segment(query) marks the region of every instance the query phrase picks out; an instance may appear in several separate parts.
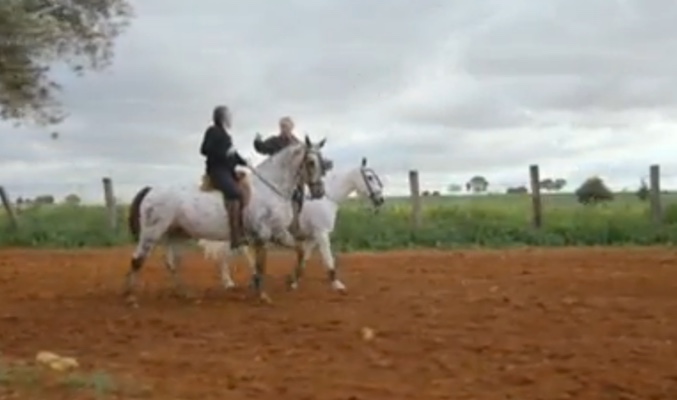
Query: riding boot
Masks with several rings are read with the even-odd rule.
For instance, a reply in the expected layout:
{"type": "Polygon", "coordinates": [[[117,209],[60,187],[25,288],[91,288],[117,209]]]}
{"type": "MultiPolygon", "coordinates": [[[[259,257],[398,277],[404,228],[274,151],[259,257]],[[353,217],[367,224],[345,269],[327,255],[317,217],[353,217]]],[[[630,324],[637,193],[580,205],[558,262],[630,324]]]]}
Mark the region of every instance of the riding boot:
{"type": "Polygon", "coordinates": [[[292,222],[290,226],[289,231],[296,239],[301,239],[302,237],[302,233],[300,228],[300,224],[299,217],[300,211],[298,205],[294,204],[293,207],[293,217],[292,222]]]}
{"type": "Polygon", "coordinates": [[[242,227],[241,206],[239,200],[227,200],[225,203],[228,216],[230,235],[230,245],[231,249],[237,249],[246,244],[242,227]]]}
{"type": "Polygon", "coordinates": [[[293,217],[291,225],[289,228],[289,232],[298,240],[303,240],[303,233],[301,232],[300,221],[300,213],[303,206],[304,198],[304,189],[303,185],[299,185],[294,191],[292,195],[292,201],[293,217]]]}

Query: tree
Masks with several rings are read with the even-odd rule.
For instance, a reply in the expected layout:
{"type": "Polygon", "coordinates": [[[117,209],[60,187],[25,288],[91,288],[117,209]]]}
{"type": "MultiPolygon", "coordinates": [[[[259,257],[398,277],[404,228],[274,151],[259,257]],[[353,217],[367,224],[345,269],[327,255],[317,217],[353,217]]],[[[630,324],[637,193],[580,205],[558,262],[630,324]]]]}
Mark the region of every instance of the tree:
{"type": "Polygon", "coordinates": [[[644,201],[648,200],[650,192],[649,188],[645,180],[643,178],[640,183],[640,187],[638,189],[636,193],[637,197],[642,201],[644,201]]]}
{"type": "Polygon", "coordinates": [[[78,195],[74,194],[70,194],[65,197],[64,201],[66,204],[75,205],[79,205],[81,201],[81,200],[78,195]]]}
{"type": "Polygon", "coordinates": [[[489,183],[485,177],[477,175],[473,177],[468,181],[466,185],[466,189],[475,193],[479,193],[484,192],[488,189],[489,183]]]}
{"type": "Polygon", "coordinates": [[[432,194],[433,197],[439,197],[441,195],[439,191],[433,191],[432,194]]]}
{"type": "Polygon", "coordinates": [[[565,179],[561,178],[558,178],[554,180],[554,186],[553,190],[555,191],[559,191],[563,189],[567,184],[567,182],[565,179]]]}
{"type": "Polygon", "coordinates": [[[567,181],[562,178],[557,178],[555,179],[551,178],[547,178],[542,180],[539,184],[540,188],[546,191],[559,191],[563,189],[566,185],[567,181]]]}
{"type": "Polygon", "coordinates": [[[601,202],[613,200],[613,194],[601,178],[596,176],[588,178],[576,191],[575,194],[579,202],[583,204],[593,204],[601,202]]]}
{"type": "Polygon", "coordinates": [[[453,184],[453,183],[448,185],[447,190],[450,193],[457,193],[462,191],[463,190],[463,186],[458,184],[453,184]]]}
{"type": "Polygon", "coordinates": [[[29,121],[44,125],[59,123],[65,116],[56,97],[61,86],[49,77],[50,66],[56,63],[66,64],[79,75],[88,70],[99,70],[110,65],[114,41],[128,24],[132,12],[130,0],[20,0],[1,0],[0,6],[0,118],[18,123],[29,121]]]}
{"type": "Polygon", "coordinates": [[[506,194],[524,194],[528,193],[528,189],[525,186],[521,185],[523,186],[510,187],[506,190],[506,194]]]}
{"type": "Polygon", "coordinates": [[[542,180],[539,182],[539,187],[544,190],[546,191],[550,191],[553,190],[554,186],[554,182],[551,178],[547,178],[542,180]]]}
{"type": "Polygon", "coordinates": [[[426,197],[430,195],[430,192],[427,190],[425,190],[422,192],[422,196],[426,197]]]}
{"type": "Polygon", "coordinates": [[[52,195],[41,195],[39,196],[38,196],[34,199],[34,203],[39,204],[54,204],[55,200],[54,196],[52,195]]]}

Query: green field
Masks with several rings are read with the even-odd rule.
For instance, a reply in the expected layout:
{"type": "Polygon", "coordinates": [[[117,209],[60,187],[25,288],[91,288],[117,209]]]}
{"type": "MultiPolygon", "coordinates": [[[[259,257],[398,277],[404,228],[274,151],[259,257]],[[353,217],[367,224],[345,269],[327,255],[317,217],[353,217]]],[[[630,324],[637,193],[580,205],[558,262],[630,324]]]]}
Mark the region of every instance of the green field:
{"type": "MultiPolygon", "coordinates": [[[[602,205],[586,206],[578,204],[572,194],[544,195],[544,227],[537,231],[530,227],[530,197],[526,195],[504,195],[424,197],[423,227],[416,231],[411,230],[409,200],[405,198],[389,198],[380,213],[373,213],[365,201],[350,200],[340,211],[334,238],[335,248],[344,250],[422,247],[448,248],[452,247],[534,245],[553,246],[576,245],[668,244],[677,241],[677,195],[671,193],[663,196],[665,219],[663,226],[657,227],[650,222],[648,202],[642,202],[632,194],[617,194],[614,201],[602,205]]],[[[19,214],[20,230],[11,230],[5,217],[1,218],[2,231],[0,245],[9,246],[49,247],[93,247],[119,245],[131,242],[125,226],[126,207],[120,207],[121,230],[115,232],[108,228],[106,213],[102,207],[53,205],[24,210],[19,214]]]]}

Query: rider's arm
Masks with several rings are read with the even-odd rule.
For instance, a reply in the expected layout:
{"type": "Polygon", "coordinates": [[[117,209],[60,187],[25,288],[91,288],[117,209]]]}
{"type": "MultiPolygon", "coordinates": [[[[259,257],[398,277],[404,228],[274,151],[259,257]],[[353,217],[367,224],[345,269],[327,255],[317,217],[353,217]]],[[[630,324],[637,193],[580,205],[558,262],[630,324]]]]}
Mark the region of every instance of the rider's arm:
{"type": "Polygon", "coordinates": [[[254,147],[257,152],[263,155],[271,155],[275,153],[280,150],[281,146],[281,141],[279,136],[275,135],[263,140],[257,138],[254,142],[254,147]]]}
{"type": "Polygon", "coordinates": [[[247,161],[243,158],[235,148],[232,138],[229,133],[226,133],[225,137],[221,138],[222,142],[219,147],[227,149],[225,150],[226,157],[232,157],[232,161],[233,159],[237,165],[246,166],[248,165],[247,161]]]}
{"type": "Polygon", "coordinates": [[[238,153],[240,152],[235,151],[234,156],[237,164],[243,166],[247,166],[249,165],[247,161],[238,153]]]}

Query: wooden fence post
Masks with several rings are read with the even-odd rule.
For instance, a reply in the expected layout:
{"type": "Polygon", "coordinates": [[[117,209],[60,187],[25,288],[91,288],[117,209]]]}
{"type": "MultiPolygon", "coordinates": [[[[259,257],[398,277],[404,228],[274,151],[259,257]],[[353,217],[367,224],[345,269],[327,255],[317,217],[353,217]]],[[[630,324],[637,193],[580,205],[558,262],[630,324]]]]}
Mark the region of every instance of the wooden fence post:
{"type": "Polygon", "coordinates": [[[105,203],[109,219],[109,223],[112,230],[117,230],[118,226],[117,209],[113,188],[113,183],[110,177],[105,177],[102,179],[104,191],[105,203]]]}
{"type": "Polygon", "coordinates": [[[539,166],[534,164],[529,167],[530,179],[531,190],[532,206],[532,224],[534,228],[539,229],[541,228],[543,223],[542,208],[542,200],[540,188],[540,177],[539,166]]]}
{"type": "Polygon", "coordinates": [[[661,225],[663,221],[663,212],[661,202],[660,175],[660,165],[650,165],[650,202],[651,214],[653,223],[657,225],[661,225]]]}
{"type": "Polygon", "coordinates": [[[411,218],[412,229],[418,229],[421,225],[422,215],[419,178],[418,171],[412,169],[409,173],[409,179],[411,202],[412,211],[411,218]]]}
{"type": "Polygon", "coordinates": [[[6,191],[4,187],[0,186],[0,199],[9,219],[12,229],[18,229],[18,222],[14,208],[11,203],[10,198],[6,191]]]}

